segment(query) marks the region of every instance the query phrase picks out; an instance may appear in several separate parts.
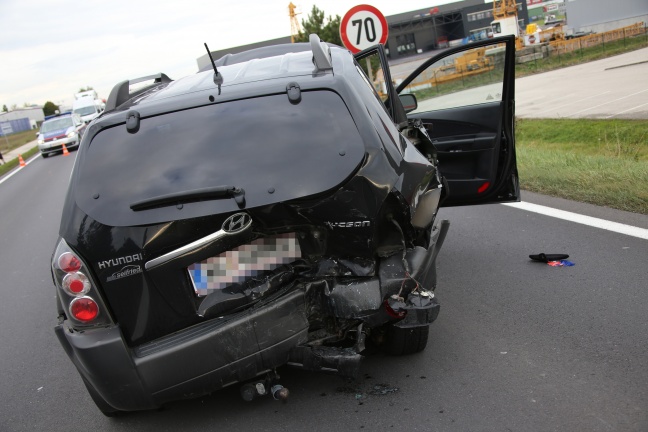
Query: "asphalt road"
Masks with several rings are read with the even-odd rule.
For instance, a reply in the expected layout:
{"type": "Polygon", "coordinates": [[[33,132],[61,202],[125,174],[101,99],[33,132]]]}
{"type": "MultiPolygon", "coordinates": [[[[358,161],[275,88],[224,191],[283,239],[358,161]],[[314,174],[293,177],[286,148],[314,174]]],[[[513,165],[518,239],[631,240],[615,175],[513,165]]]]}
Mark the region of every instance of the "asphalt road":
{"type": "MultiPolygon", "coordinates": [[[[405,357],[369,356],[364,363],[362,379],[348,383],[336,377],[281,368],[282,383],[291,390],[291,400],[285,405],[267,398],[247,403],[238,398],[238,388],[228,388],[208,397],[173,403],[161,411],[136,413],[115,419],[105,418],[93,405],[79,377],[54,336],[55,315],[54,292],[49,269],[52,250],[56,241],[61,208],[75,152],[69,157],[39,158],[0,186],[2,213],[0,220],[0,271],[4,297],[0,305],[0,371],[0,431],[200,431],[291,430],[521,431],[648,431],[648,322],[646,318],[648,241],[499,205],[443,209],[440,216],[451,220],[450,232],[439,257],[439,286],[436,293],[442,305],[439,318],[432,326],[428,348],[424,353],[405,357]],[[575,267],[555,268],[528,260],[528,253],[569,253],[575,267]]],[[[596,216],[648,224],[646,217],[529,195],[543,203],[591,212],[596,216]]]]}

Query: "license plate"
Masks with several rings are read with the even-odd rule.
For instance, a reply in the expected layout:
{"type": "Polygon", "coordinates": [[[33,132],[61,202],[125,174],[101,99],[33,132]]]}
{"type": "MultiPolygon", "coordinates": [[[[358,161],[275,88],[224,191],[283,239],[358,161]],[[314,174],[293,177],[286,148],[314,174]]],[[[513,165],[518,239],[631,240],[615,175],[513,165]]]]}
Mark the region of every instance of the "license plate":
{"type": "Polygon", "coordinates": [[[194,264],[188,267],[188,272],[197,295],[204,296],[215,290],[219,290],[234,284],[240,284],[267,271],[271,271],[282,265],[287,264],[301,258],[301,252],[295,232],[262,238],[194,264]]]}

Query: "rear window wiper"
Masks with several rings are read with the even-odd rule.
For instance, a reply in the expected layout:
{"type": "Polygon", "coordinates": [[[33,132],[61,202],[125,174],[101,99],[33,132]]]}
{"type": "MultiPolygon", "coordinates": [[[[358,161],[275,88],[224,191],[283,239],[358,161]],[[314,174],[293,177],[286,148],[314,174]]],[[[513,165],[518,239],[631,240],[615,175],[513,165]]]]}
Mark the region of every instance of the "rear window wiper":
{"type": "Polygon", "coordinates": [[[245,207],[245,194],[244,189],[233,186],[215,186],[217,187],[204,188],[162,195],[142,200],[131,204],[130,207],[133,211],[138,211],[158,207],[173,205],[212,199],[233,198],[240,209],[245,207]]]}

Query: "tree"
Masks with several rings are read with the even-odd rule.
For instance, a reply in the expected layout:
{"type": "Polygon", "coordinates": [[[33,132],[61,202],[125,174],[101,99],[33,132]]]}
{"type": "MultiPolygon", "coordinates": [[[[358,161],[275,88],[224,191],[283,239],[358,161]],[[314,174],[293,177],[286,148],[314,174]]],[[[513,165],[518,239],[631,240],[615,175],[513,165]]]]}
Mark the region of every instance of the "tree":
{"type": "Polygon", "coordinates": [[[87,91],[94,90],[93,87],[89,86],[85,87],[81,87],[78,92],[83,92],[87,91]]]}
{"type": "Polygon", "coordinates": [[[8,109],[6,105],[3,105],[2,110],[4,112],[8,112],[8,109]]]}
{"type": "Polygon", "coordinates": [[[310,34],[317,34],[321,40],[327,42],[342,46],[342,43],[339,32],[341,18],[338,14],[334,18],[329,15],[325,24],[325,15],[323,10],[321,10],[314,5],[311,12],[306,19],[301,21],[302,29],[295,38],[295,42],[308,42],[310,34]]]}
{"type": "Polygon", "coordinates": [[[43,112],[45,116],[51,115],[55,115],[55,111],[59,109],[59,106],[50,101],[48,101],[44,104],[43,108],[43,112]]]}

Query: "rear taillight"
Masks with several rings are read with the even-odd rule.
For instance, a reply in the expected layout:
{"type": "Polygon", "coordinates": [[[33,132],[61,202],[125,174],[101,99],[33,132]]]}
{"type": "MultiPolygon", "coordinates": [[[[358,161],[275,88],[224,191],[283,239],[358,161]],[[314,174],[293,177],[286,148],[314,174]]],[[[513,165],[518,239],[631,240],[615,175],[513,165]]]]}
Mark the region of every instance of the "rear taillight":
{"type": "Polygon", "coordinates": [[[70,311],[73,317],[78,320],[85,323],[90,322],[97,318],[99,311],[98,305],[92,298],[88,297],[74,298],[70,305],[70,311]]]}
{"type": "Polygon", "coordinates": [[[57,261],[59,269],[69,273],[78,271],[81,267],[81,263],[80,259],[70,252],[65,252],[59,256],[57,261]]]}
{"type": "Polygon", "coordinates": [[[64,310],[69,312],[69,316],[75,324],[73,326],[90,326],[107,325],[112,323],[98,291],[90,276],[88,268],[77,254],[72,251],[65,241],[61,239],[58,244],[52,260],[52,269],[55,283],[60,292],[59,298],[64,310]]]}
{"type": "Polygon", "coordinates": [[[78,296],[86,294],[90,290],[91,286],[87,276],[80,272],[76,272],[72,273],[69,273],[65,275],[62,282],[62,286],[64,290],[68,294],[72,296],[78,296]]]}

